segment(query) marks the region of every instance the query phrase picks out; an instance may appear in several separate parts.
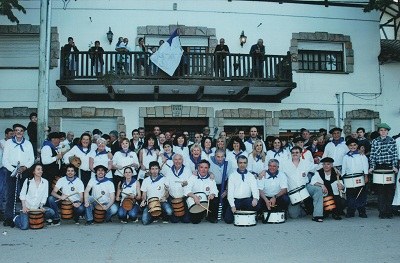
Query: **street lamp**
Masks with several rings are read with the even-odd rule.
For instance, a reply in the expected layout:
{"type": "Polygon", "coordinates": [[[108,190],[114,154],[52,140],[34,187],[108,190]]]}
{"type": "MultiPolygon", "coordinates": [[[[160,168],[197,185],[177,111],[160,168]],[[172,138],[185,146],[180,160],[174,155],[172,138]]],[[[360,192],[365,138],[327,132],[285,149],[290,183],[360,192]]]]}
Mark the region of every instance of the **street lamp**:
{"type": "Polygon", "coordinates": [[[106,33],[108,41],[109,41],[110,44],[110,46],[113,40],[113,35],[114,35],[112,31],[111,32],[111,27],[109,27],[109,31],[106,33]]]}
{"type": "Polygon", "coordinates": [[[247,40],[247,36],[244,35],[244,31],[242,31],[240,37],[240,44],[242,48],[243,46],[246,42],[247,40]]]}

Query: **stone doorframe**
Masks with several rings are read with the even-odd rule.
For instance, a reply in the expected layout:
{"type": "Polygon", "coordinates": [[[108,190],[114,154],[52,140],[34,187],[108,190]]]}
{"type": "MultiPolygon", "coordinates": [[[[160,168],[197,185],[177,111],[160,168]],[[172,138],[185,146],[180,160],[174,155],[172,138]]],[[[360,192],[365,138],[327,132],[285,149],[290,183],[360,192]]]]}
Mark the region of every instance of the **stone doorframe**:
{"type": "Polygon", "coordinates": [[[363,109],[359,109],[357,110],[347,111],[346,113],[346,117],[344,120],[344,124],[343,131],[345,135],[350,135],[352,132],[351,127],[351,123],[352,119],[366,119],[373,120],[374,124],[375,130],[377,130],[377,125],[381,123],[379,112],[371,111],[373,110],[363,109]]]}
{"type": "Polygon", "coordinates": [[[209,118],[209,125],[211,132],[214,127],[214,109],[211,107],[186,106],[178,105],[171,105],[169,106],[142,107],[139,107],[139,127],[144,127],[144,118],[149,118],[153,117],[162,118],[168,118],[191,117],[200,117],[204,118],[205,117],[209,118]]]}
{"type": "MultiPolygon", "coordinates": [[[[122,114],[122,109],[107,108],[85,107],[79,108],[73,108],[51,109],[49,111],[48,124],[52,129],[52,131],[60,131],[61,118],[65,117],[72,118],[97,118],[101,117],[108,118],[117,118],[118,131],[122,131],[126,132],[125,118],[122,114]]],[[[29,120],[29,115],[33,112],[37,112],[37,108],[19,107],[12,108],[0,108],[0,118],[6,119],[8,118],[23,117],[29,120]]]]}

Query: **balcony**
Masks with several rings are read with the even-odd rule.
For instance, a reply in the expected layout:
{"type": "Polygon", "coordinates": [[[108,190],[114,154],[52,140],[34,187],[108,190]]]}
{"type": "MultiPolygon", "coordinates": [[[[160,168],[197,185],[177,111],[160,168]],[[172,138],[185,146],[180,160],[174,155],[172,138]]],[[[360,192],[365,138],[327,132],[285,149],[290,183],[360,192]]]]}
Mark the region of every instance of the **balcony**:
{"type": "Polygon", "coordinates": [[[61,51],[60,78],[56,83],[68,101],[193,101],[268,102],[280,102],[283,98],[288,97],[296,85],[292,80],[292,73],[290,55],[265,55],[263,61],[257,61],[247,54],[228,54],[224,57],[210,53],[185,53],[182,57],[181,62],[172,78],[152,64],[149,58],[151,54],[136,52],[119,53],[115,52],[105,52],[96,58],[89,52],[74,52],[67,54],[61,51]],[[76,70],[70,70],[72,64],[76,70]],[[68,59],[76,63],[71,64],[68,59]]]}

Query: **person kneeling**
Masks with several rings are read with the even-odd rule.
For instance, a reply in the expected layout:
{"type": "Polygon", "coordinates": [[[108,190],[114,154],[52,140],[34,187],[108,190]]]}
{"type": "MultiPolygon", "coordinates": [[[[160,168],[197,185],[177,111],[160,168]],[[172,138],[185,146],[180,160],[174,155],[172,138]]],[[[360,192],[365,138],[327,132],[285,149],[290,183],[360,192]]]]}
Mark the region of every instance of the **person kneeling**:
{"type": "Polygon", "coordinates": [[[136,179],[132,177],[133,175],[133,169],[130,167],[126,167],[124,170],[124,175],[125,179],[118,183],[117,191],[116,200],[121,202],[120,206],[118,210],[118,217],[121,221],[121,223],[127,223],[128,218],[129,216],[129,220],[134,221],[136,220],[140,209],[138,205],[136,201],[141,199],[140,184],[136,179]]]}
{"type": "Polygon", "coordinates": [[[155,218],[161,216],[163,212],[164,223],[168,221],[173,212],[172,208],[167,201],[169,194],[167,190],[165,184],[167,183],[166,179],[160,172],[160,164],[156,161],[149,162],[150,176],[145,178],[142,183],[141,190],[143,194],[141,205],[141,207],[144,207],[142,219],[142,224],[147,225],[153,222],[155,218]]]}
{"type": "Polygon", "coordinates": [[[41,164],[36,164],[32,166],[33,178],[29,180],[29,178],[24,181],[23,186],[20,193],[20,198],[22,205],[22,213],[14,218],[13,221],[17,227],[23,230],[27,230],[30,226],[30,214],[36,213],[39,218],[35,219],[35,226],[31,224],[31,228],[38,229],[44,227],[44,219],[46,219],[49,224],[55,226],[60,224],[59,221],[61,220],[54,220],[55,212],[50,208],[44,208],[43,206],[46,202],[48,195],[48,181],[42,177],[43,172],[43,168],[41,164]]]}
{"type": "MultiPolygon", "coordinates": [[[[84,192],[86,212],[86,225],[93,225],[93,209],[101,211],[99,214],[103,215],[105,210],[105,222],[110,222],[113,215],[117,213],[118,209],[116,204],[114,204],[115,198],[115,190],[113,182],[109,179],[105,177],[105,175],[108,169],[104,165],[99,165],[94,168],[96,173],[96,177],[91,179],[90,180],[84,192]],[[92,196],[88,196],[90,191],[92,191],[92,196]]],[[[94,218],[99,222],[104,221],[104,219],[99,217],[100,218],[94,218]]]]}

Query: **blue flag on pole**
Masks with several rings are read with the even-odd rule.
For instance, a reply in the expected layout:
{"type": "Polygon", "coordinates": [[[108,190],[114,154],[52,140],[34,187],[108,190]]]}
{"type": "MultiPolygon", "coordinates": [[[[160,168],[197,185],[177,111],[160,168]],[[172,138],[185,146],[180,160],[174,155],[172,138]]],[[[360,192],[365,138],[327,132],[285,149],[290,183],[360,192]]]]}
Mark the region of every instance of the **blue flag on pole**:
{"type": "Polygon", "coordinates": [[[180,42],[178,32],[177,28],[171,35],[169,39],[161,45],[157,51],[149,59],[158,67],[169,75],[172,76],[179,65],[183,52],[180,42]]]}

